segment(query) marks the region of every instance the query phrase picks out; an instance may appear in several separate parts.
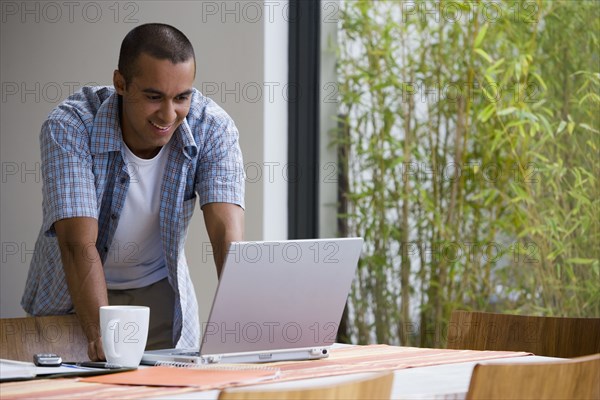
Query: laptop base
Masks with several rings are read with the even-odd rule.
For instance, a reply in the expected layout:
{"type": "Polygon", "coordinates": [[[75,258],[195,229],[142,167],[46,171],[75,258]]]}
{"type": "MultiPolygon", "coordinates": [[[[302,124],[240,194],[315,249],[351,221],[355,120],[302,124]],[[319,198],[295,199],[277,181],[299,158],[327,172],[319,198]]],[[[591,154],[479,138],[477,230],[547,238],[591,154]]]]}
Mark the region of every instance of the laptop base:
{"type": "Polygon", "coordinates": [[[258,363],[282,361],[289,361],[315,359],[327,358],[329,355],[329,346],[325,347],[273,350],[262,352],[234,353],[230,353],[219,355],[200,355],[197,349],[167,349],[146,351],[140,363],[144,365],[170,364],[205,364],[228,363],[258,363]]]}

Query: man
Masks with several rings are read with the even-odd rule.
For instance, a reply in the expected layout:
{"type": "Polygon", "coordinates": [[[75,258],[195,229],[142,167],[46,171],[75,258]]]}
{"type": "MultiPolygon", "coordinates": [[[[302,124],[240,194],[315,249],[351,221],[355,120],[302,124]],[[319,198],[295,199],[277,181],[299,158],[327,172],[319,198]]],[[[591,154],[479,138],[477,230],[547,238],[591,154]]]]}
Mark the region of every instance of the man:
{"type": "Polygon", "coordinates": [[[99,306],[111,304],[134,304],[151,306],[148,348],[197,347],[200,334],[196,299],[184,252],[187,231],[198,194],[219,275],[229,243],[242,239],[244,226],[244,173],[237,129],[229,116],[212,101],[193,88],[196,66],[193,48],[186,36],[174,27],[162,24],[146,24],[134,28],[124,39],[120,51],[118,67],[113,76],[114,87],[87,87],[72,96],[54,110],[42,126],[41,139],[44,220],[35,248],[22,301],[23,308],[31,315],[49,315],[76,312],[89,342],[88,355],[93,360],[104,359],[99,330],[99,306]]]}

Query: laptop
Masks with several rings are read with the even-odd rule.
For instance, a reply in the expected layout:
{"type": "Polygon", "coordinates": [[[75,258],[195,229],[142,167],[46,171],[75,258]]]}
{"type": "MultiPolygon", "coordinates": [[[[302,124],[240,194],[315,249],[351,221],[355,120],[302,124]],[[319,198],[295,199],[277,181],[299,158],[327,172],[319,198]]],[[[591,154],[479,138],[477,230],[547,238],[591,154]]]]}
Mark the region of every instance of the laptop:
{"type": "Polygon", "coordinates": [[[230,245],[207,322],[201,325],[200,349],[170,349],[146,351],[142,359],[143,364],[171,363],[198,364],[231,363],[252,363],[294,360],[316,359],[328,357],[330,347],[335,341],[339,324],[356,271],[363,242],[363,238],[334,238],[326,239],[292,240],[264,242],[235,242],[230,245]]]}

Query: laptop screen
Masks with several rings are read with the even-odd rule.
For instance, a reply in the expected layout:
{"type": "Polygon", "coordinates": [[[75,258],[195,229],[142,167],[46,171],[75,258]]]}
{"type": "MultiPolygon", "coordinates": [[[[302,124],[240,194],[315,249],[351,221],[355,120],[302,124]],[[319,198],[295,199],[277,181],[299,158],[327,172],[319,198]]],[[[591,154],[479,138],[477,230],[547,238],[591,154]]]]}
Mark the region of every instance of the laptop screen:
{"type": "Polygon", "coordinates": [[[363,242],[362,238],[337,238],[333,239],[298,240],[265,242],[235,242],[231,244],[225,263],[208,320],[201,326],[203,335],[199,350],[202,355],[329,346],[335,341],[339,324],[356,270],[363,242]]]}

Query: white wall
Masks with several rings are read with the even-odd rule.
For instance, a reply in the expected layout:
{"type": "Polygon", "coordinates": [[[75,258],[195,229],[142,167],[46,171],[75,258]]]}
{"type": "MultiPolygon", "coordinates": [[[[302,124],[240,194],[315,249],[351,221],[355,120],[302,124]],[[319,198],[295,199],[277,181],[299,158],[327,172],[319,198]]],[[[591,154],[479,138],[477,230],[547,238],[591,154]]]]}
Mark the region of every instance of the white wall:
{"type": "MultiPolygon", "coordinates": [[[[2,167],[0,198],[0,240],[2,247],[0,273],[0,317],[24,316],[19,303],[37,234],[41,223],[41,180],[38,136],[40,126],[47,115],[60,101],[85,84],[110,84],[117,62],[120,43],[125,34],[135,26],[147,22],[165,22],[180,28],[193,42],[197,58],[197,76],[195,85],[221,105],[235,120],[241,135],[241,144],[249,180],[246,186],[246,240],[283,239],[287,237],[287,183],[281,178],[287,155],[287,108],[285,93],[287,77],[287,1],[75,1],[3,1],[1,15],[0,79],[2,87],[0,118],[0,163],[2,167]]],[[[208,240],[198,206],[187,243],[187,254],[200,305],[200,319],[206,319],[216,282],[212,256],[203,251],[208,240]]]]}

